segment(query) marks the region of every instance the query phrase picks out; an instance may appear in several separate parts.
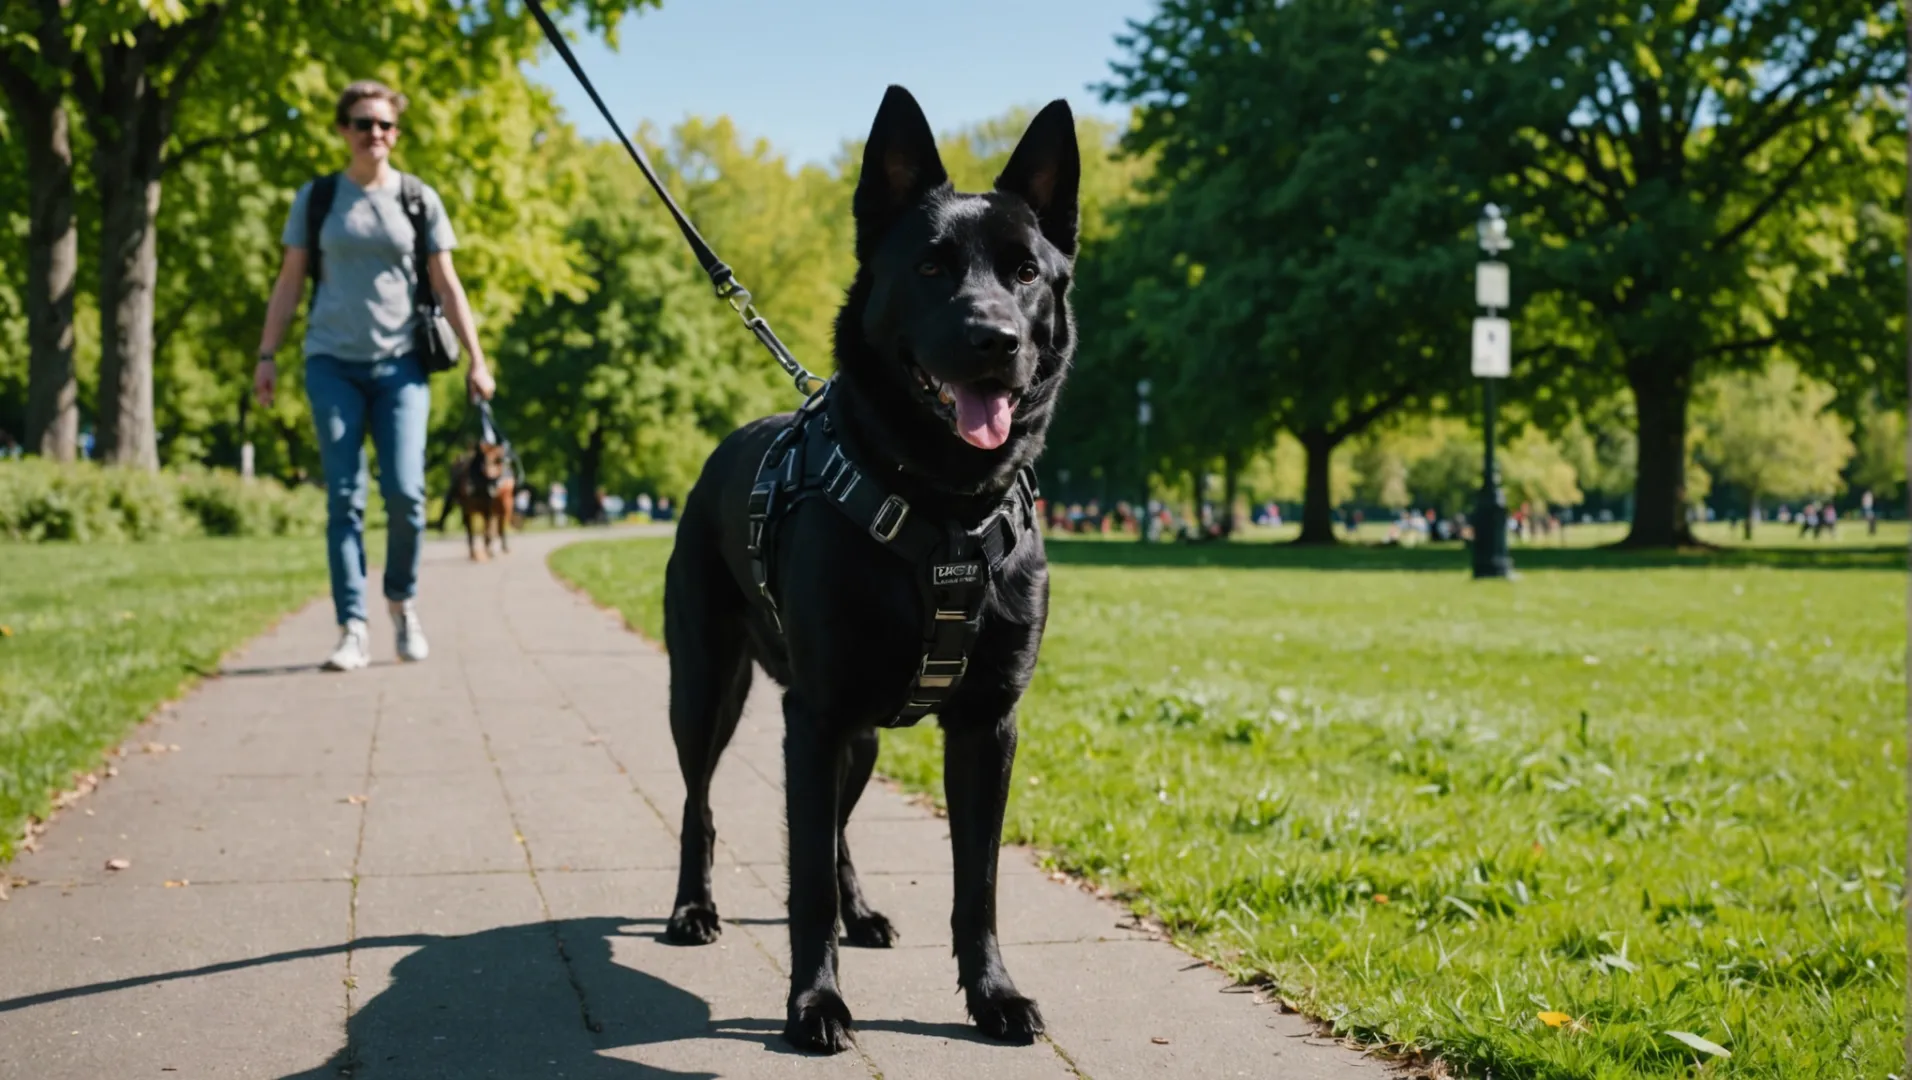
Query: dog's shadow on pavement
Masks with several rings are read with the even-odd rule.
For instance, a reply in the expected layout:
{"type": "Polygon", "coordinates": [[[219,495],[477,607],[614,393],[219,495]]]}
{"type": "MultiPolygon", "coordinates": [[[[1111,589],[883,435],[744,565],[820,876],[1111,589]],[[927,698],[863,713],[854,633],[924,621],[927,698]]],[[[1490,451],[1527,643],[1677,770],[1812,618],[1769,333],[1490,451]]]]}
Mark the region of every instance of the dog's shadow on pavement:
{"type": "Polygon", "coordinates": [[[355,940],[353,950],[374,950],[389,946],[416,947],[391,968],[389,985],[357,1007],[348,1024],[347,1044],[323,1065],[282,1080],[473,1078],[563,1077],[574,1080],[716,1080],[716,1072],[673,1070],[602,1053],[690,1039],[724,1039],[755,1043],[770,1052],[788,1052],[774,1032],[749,1032],[727,1023],[713,1024],[707,1002],[668,981],[614,961],[612,939],[653,935],[632,929],[632,921],[602,916],[503,927],[455,937],[420,935],[355,940]]]}

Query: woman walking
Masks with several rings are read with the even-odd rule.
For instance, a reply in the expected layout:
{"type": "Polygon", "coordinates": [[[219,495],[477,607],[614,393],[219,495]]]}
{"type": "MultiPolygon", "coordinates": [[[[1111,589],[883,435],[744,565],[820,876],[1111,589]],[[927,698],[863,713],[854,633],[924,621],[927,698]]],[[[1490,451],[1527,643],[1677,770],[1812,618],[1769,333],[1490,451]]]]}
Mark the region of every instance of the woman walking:
{"type": "Polygon", "coordinates": [[[466,378],[469,392],[489,399],[495,387],[475,333],[469,305],[452,264],[453,232],[437,192],[397,172],[388,162],[407,99],[382,83],[361,80],[346,88],[335,109],[335,124],[352,157],[344,172],[306,184],[296,195],[283,235],[284,260],[270,301],[255,373],[255,392],[262,407],[269,407],[277,387],[276,357],[309,272],[315,279],[304,344],[305,387],[315,422],[327,492],[327,544],[332,593],[341,637],[325,669],[349,672],[369,663],[363,518],[368,488],[364,442],[368,433],[378,452],[383,495],[389,519],[383,591],[395,624],[397,656],[406,661],[424,660],[429,650],[415,603],[425,509],[425,444],[430,405],[428,373],[415,341],[420,317],[415,304],[419,273],[424,273],[470,363],[466,378]],[[423,244],[411,217],[422,216],[423,244]],[[401,195],[413,192],[412,216],[401,195]]]}

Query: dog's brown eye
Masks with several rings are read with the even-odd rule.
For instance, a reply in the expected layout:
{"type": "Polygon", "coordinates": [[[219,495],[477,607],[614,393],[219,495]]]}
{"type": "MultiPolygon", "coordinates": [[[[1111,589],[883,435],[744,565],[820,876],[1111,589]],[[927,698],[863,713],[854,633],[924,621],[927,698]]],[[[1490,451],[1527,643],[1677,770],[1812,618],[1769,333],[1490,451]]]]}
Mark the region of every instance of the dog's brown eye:
{"type": "Polygon", "coordinates": [[[917,265],[917,272],[921,275],[927,277],[932,277],[940,275],[942,270],[939,264],[931,260],[924,260],[917,265]]]}
{"type": "Polygon", "coordinates": [[[1026,285],[1033,284],[1038,280],[1040,273],[1038,266],[1033,262],[1025,262],[1018,268],[1017,275],[1019,281],[1026,285]]]}

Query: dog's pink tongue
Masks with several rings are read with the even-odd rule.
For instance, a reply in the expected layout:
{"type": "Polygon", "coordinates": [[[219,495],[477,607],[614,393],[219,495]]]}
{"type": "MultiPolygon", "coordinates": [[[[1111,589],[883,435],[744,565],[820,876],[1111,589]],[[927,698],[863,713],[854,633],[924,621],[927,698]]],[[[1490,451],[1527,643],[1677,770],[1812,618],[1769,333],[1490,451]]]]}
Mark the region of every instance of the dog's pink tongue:
{"type": "Polygon", "coordinates": [[[1008,438],[1013,410],[1010,395],[1005,389],[986,393],[960,384],[952,384],[950,388],[956,406],[958,434],[967,442],[974,446],[987,450],[1001,446],[1008,438]]]}

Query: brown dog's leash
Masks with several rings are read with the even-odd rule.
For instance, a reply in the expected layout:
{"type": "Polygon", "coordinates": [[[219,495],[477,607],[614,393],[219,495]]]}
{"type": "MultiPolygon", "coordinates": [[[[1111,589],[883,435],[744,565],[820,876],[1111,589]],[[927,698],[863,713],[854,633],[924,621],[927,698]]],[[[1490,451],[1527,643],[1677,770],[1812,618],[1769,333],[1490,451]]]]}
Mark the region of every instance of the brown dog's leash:
{"type": "Polygon", "coordinates": [[[496,421],[489,399],[474,396],[468,400],[476,404],[481,442],[499,446],[504,450],[507,462],[511,468],[514,485],[523,485],[523,470],[515,448],[496,421]]]}
{"type": "Polygon", "coordinates": [[[674,219],[700,265],[710,279],[718,297],[727,302],[795,384],[798,391],[808,397],[820,389],[824,380],[805,369],[775,334],[764,317],[755,308],[750,291],[737,279],[732,269],[717,256],[669,194],[645,158],[624,133],[539,0],[525,1],[545,34],[597,107],[674,219]]]}

